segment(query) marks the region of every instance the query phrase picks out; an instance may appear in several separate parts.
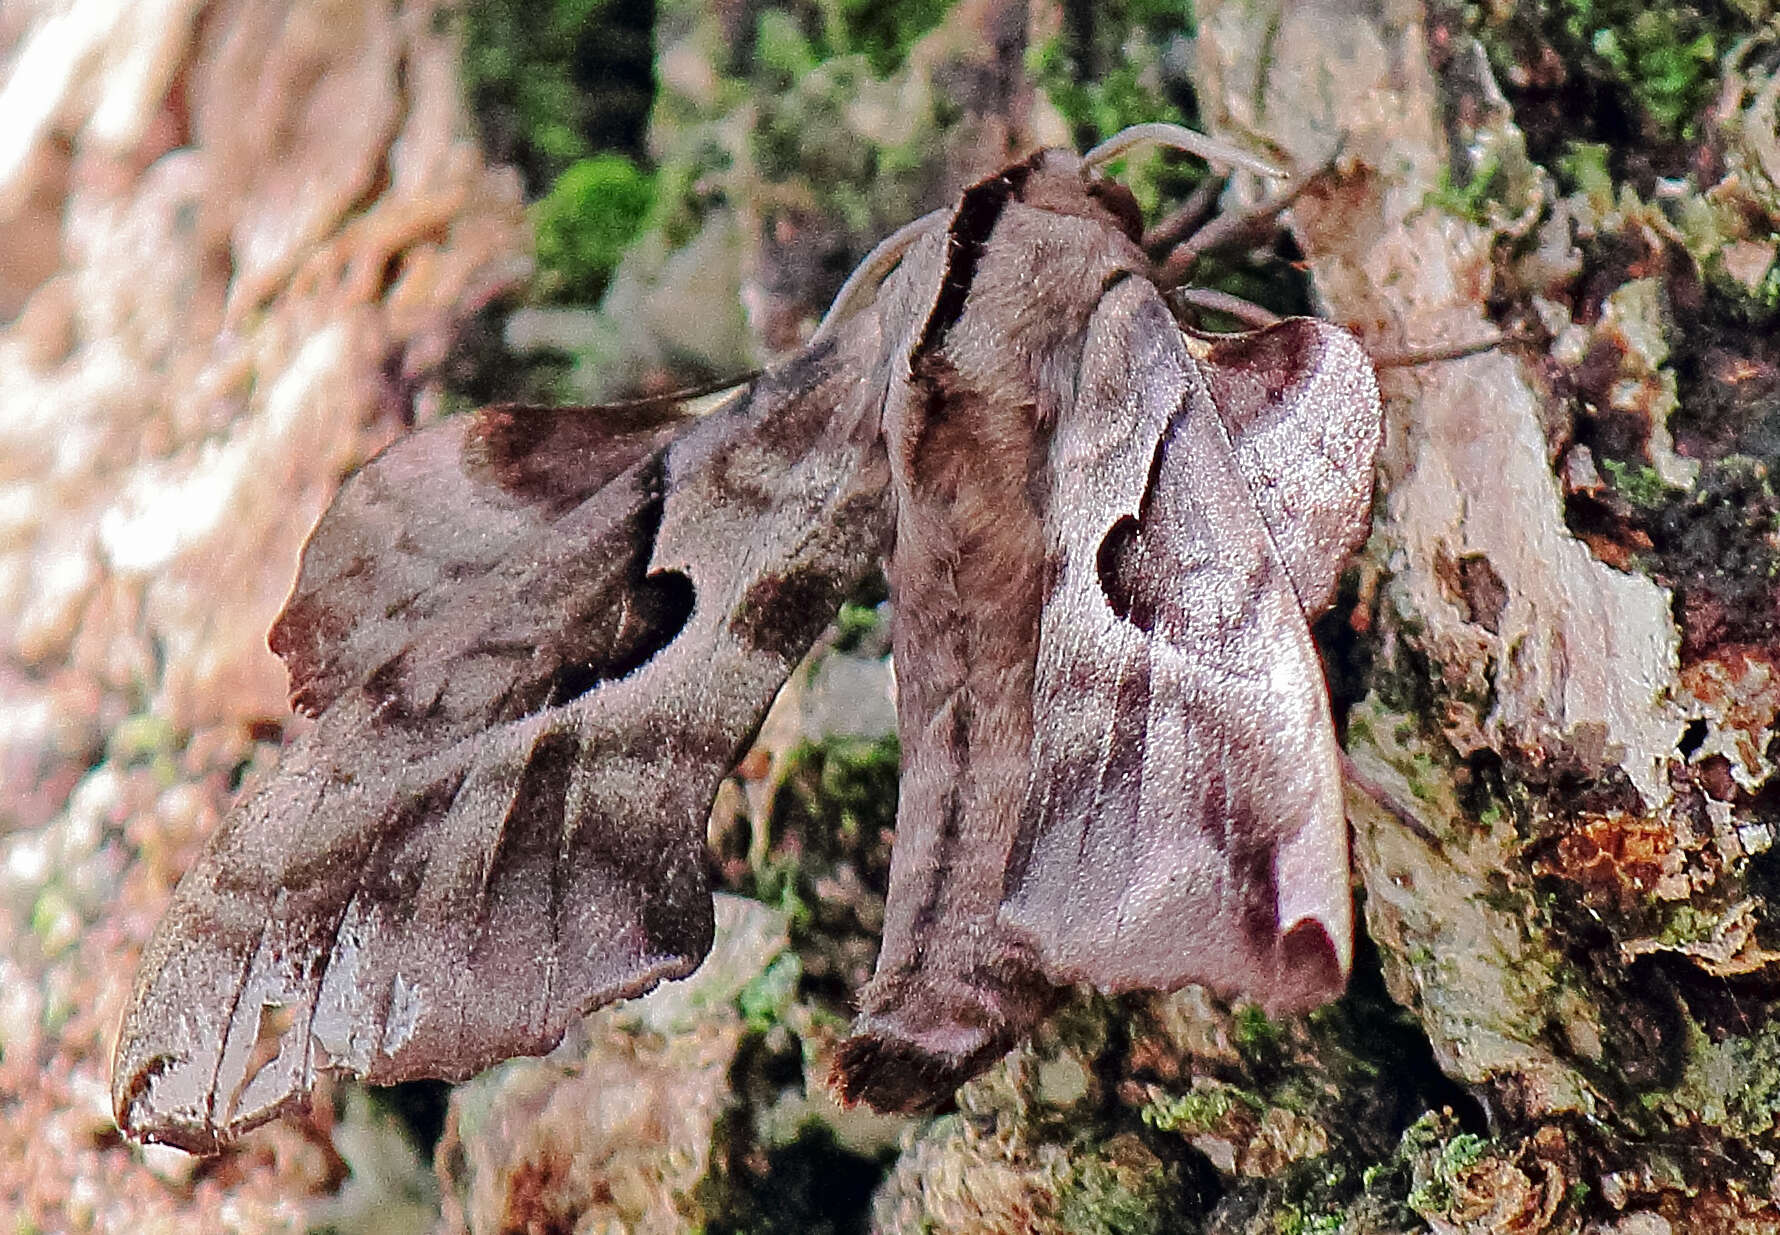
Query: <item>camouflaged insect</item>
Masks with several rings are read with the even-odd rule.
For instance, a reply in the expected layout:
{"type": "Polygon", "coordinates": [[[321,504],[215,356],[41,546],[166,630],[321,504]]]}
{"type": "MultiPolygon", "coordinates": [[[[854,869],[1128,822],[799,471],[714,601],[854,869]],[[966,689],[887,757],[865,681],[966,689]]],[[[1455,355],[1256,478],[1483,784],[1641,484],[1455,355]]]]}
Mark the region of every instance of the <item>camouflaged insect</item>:
{"type": "Polygon", "coordinates": [[[713,798],[783,682],[853,588],[888,554],[903,774],[882,952],[832,1076],[843,1098],[906,1111],[934,1106],[1029,1032],[1065,984],[1170,990],[1195,981],[1284,1011],[1338,994],[1350,966],[1352,921],[1338,755],[1308,618],[1328,607],[1341,565],[1366,531],[1381,413],[1370,364],[1345,331],[1305,318],[1240,335],[1202,336],[1177,325],[1142,246],[1136,202],[1096,168],[1137,138],[1243,160],[1197,136],[1142,130],[1084,157],[1048,149],[967,190],[956,207],[906,226],[862,264],[809,345],[700,418],[671,403],[608,409],[496,406],[400,440],[349,481],[310,537],[293,594],[270,639],[291,670],[293,704],[319,721],[238,804],[180,886],[144,957],[113,1064],[116,1119],[131,1136],[210,1152],[303,1099],[321,1070],[386,1082],[464,1077],[506,1057],[549,1051],[575,1016],[696,969],[713,935],[703,836],[713,798]]]}

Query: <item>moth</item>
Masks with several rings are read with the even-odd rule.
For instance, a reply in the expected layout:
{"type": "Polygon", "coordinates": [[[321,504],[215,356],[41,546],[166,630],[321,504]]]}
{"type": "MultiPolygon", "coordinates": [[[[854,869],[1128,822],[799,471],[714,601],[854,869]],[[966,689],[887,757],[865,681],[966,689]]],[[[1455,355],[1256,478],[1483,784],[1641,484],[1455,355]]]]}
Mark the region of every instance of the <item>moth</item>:
{"type": "Polygon", "coordinates": [[[599,409],[496,406],[408,435],[351,478],[313,532],[270,642],[290,669],[292,706],[318,719],[238,803],[185,878],[147,947],[115,1050],[114,1114],[128,1135],[209,1153],[302,1100],[324,1069],[384,1084],[420,1077],[462,1078],[508,1057],[549,1051],[575,1016],[693,971],[711,946],[713,914],[703,837],[712,800],[783,682],[855,587],[888,556],[903,772],[881,955],[831,1072],[840,1096],[894,1111],[930,1108],[1025,1037],[1069,983],[1116,991],[1202,983],[1280,1011],[1314,1006],[1343,988],[1353,948],[1346,828],[1327,692],[1306,620],[1329,606],[1341,566],[1367,530],[1381,415],[1372,367],[1346,331],[1308,318],[1230,336],[1184,330],[1144,249],[1136,200],[1100,168],[1141,139],[1245,164],[1248,156],[1171,126],[1141,126],[1087,154],[1042,150],[891,236],[856,270],[807,347],[698,418],[671,401],[599,409]]]}

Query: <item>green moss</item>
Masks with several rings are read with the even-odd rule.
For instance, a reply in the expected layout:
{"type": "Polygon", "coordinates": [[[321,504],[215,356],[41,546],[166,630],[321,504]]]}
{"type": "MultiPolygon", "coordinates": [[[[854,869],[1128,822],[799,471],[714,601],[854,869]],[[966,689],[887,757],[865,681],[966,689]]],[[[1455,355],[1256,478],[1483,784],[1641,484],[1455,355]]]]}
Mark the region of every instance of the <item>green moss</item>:
{"type": "Polygon", "coordinates": [[[1073,1235],[1149,1235],[1171,1229],[1180,1185],[1175,1171],[1130,1137],[1119,1137],[1096,1150],[1083,1149],[1071,1159],[1071,1173],[1059,1184],[1057,1216],[1058,1228],[1073,1235]]]}
{"type": "Polygon", "coordinates": [[[1780,1023],[1768,1023],[1752,1034],[1715,1041],[1689,1020],[1686,1037],[1687,1062],[1680,1082],[1671,1091],[1644,1094],[1646,1109],[1663,1114],[1670,1122],[1681,1125],[1703,1123],[1717,1128],[1723,1135],[1738,1138],[1764,1137],[1780,1125],[1780,1023]]]}
{"type": "Polygon", "coordinates": [[[900,70],[915,42],[938,25],[953,5],[953,0],[820,0],[818,20],[809,24],[793,9],[767,9],[757,18],[755,51],[756,65],[790,85],[824,63],[846,56],[860,56],[872,74],[882,79],[900,70]]]}
{"type": "Polygon", "coordinates": [[[1453,181],[1450,170],[1443,168],[1435,188],[1429,191],[1424,200],[1424,205],[1482,225],[1490,222],[1489,204],[1499,200],[1506,186],[1500,158],[1492,155],[1485,158],[1466,183],[1458,184],[1453,181]]]}
{"type": "Polygon", "coordinates": [[[1615,196],[1615,188],[1609,167],[1610,149],[1605,144],[1586,142],[1570,142],[1556,162],[1556,171],[1561,183],[1569,191],[1583,193],[1595,203],[1599,212],[1604,213],[1611,210],[1615,196]]]}
{"type": "Polygon", "coordinates": [[[1275,1211],[1272,1217],[1273,1229],[1276,1235],[1339,1235],[1348,1221],[1348,1215],[1344,1212],[1308,1214],[1296,1206],[1285,1204],[1275,1211]]]}
{"type": "Polygon", "coordinates": [[[1685,902],[1670,904],[1664,921],[1656,937],[1660,943],[1672,947],[1705,941],[1710,938],[1721,920],[1721,915],[1685,902]]]}
{"type": "Polygon", "coordinates": [[[1232,1042],[1238,1051],[1251,1066],[1274,1067],[1280,1056],[1285,1036],[1284,1027],[1270,1019],[1258,1005],[1244,1004],[1235,1010],[1232,1027],[1232,1042]]]}
{"type": "Polygon", "coordinates": [[[952,0],[824,0],[823,8],[827,37],[838,52],[863,54],[878,76],[887,76],[902,66],[910,49],[918,39],[936,26],[952,6],[952,0]]]}
{"type": "MultiPolygon", "coordinates": [[[[748,877],[737,889],[787,913],[797,946],[826,946],[862,931],[879,910],[822,899],[815,884],[841,862],[849,864],[869,889],[887,878],[889,846],[895,823],[900,753],[894,734],[876,739],[838,737],[802,744],[791,753],[777,794],[771,827],[774,842],[763,858],[754,855],[748,877]]],[[[833,971],[833,958],[815,969],[833,971]]]]}
{"type": "Polygon", "coordinates": [[[1030,55],[1029,69],[1074,130],[1085,135],[1080,141],[1084,146],[1094,144],[1133,124],[1154,121],[1187,122],[1184,111],[1157,91],[1144,62],[1126,63],[1093,80],[1081,80],[1077,64],[1060,37],[1036,47],[1030,55]]]}
{"type": "Polygon", "coordinates": [[[901,748],[894,734],[878,738],[834,737],[803,745],[793,756],[787,781],[839,835],[843,844],[862,836],[868,829],[893,825],[901,748]]]}
{"type": "Polygon", "coordinates": [[[700,232],[713,204],[721,196],[712,193],[705,182],[722,175],[729,169],[729,155],[716,145],[704,145],[689,152],[681,151],[669,158],[654,174],[654,206],[649,225],[659,230],[664,246],[669,249],[681,248],[690,243],[700,232]]]}
{"type": "Polygon", "coordinates": [[[178,756],[184,747],[187,737],[169,718],[149,713],[139,713],[126,718],[112,730],[107,743],[107,758],[128,767],[147,767],[161,786],[170,786],[180,779],[178,756]]]}
{"type": "Polygon", "coordinates": [[[815,919],[815,908],[810,886],[812,882],[797,855],[772,854],[752,872],[750,894],[763,903],[785,914],[793,937],[799,937],[810,929],[815,919]]]}
{"type": "Polygon", "coordinates": [[[1453,1199],[1449,1183],[1443,1179],[1431,1179],[1416,1185],[1405,1200],[1408,1206],[1417,1213],[1427,1216],[1443,1215],[1451,1206],[1453,1199]]]}
{"type": "Polygon", "coordinates": [[[1494,0],[1486,4],[1473,0],[1462,7],[1526,133],[1534,158],[1548,166],[1558,163],[1567,143],[1580,137],[1611,143],[1613,160],[1622,173],[1644,179],[1654,165],[1659,174],[1685,176],[1695,161],[1687,147],[1703,137],[1703,127],[1735,50],[1768,26],[1772,7],[1755,0],[1699,0],[1693,3],[1647,4],[1641,0],[1494,0]]]}
{"type": "Polygon", "coordinates": [[[30,917],[30,929],[46,957],[60,955],[78,942],[85,924],[78,904],[62,887],[51,885],[43,890],[33,901],[30,917]]]}
{"type": "Polygon", "coordinates": [[[1399,770],[1405,774],[1410,792],[1419,801],[1429,805],[1437,806],[1446,804],[1450,796],[1450,771],[1430,754],[1422,751],[1411,751],[1408,759],[1399,764],[1399,770]]]}
{"type": "Polygon", "coordinates": [[[782,84],[788,85],[795,82],[817,66],[825,58],[792,13],[782,9],[768,9],[760,13],[756,21],[755,44],[755,61],[759,71],[782,79],[782,84]]]}
{"type": "Polygon", "coordinates": [[[836,1235],[865,1230],[872,1193],[881,1181],[886,1163],[878,1157],[857,1153],[844,1146],[826,1124],[812,1120],[801,1125],[794,1136],[785,1143],[762,1147],[743,1137],[726,1147],[725,1161],[699,1187],[698,1205],[709,1215],[704,1228],[709,1235],[836,1235]]]}
{"type": "Polygon", "coordinates": [[[1376,745],[1374,732],[1369,713],[1356,708],[1346,719],[1346,732],[1351,745],[1376,745]]]}
{"type": "MultiPolygon", "coordinates": [[[[749,133],[753,162],[760,177],[784,191],[761,194],[769,202],[801,219],[821,219],[834,250],[831,256],[837,284],[859,252],[921,210],[936,129],[945,124],[937,109],[932,114],[902,118],[909,148],[874,140],[860,132],[856,111],[863,96],[883,100],[888,96],[862,55],[827,58],[795,80],[784,78],[758,91],[756,119],[749,133]]],[[[811,43],[810,55],[821,56],[821,46],[811,43]]],[[[797,54],[794,50],[775,53],[781,58],[797,54]]]]}
{"type": "MultiPolygon", "coordinates": [[[[1771,265],[1753,289],[1737,282],[1725,274],[1722,262],[1716,260],[1709,264],[1709,273],[1713,278],[1713,287],[1744,307],[1746,319],[1757,322],[1767,321],[1780,312],[1780,260],[1771,265]]],[[[1760,239],[1768,243],[1780,240],[1780,235],[1768,234],[1760,239]]]]}
{"type": "Polygon", "coordinates": [[[1407,1207],[1424,1216],[1440,1216],[1449,1209],[1454,1199],[1452,1188],[1454,1177],[1480,1161],[1492,1146],[1489,1140],[1476,1134],[1451,1131],[1451,1117],[1428,1112],[1406,1131],[1399,1146],[1398,1160],[1406,1166],[1420,1167],[1412,1173],[1420,1176],[1405,1196],[1407,1207]]]}
{"type": "Polygon", "coordinates": [[[1188,122],[1190,118],[1183,99],[1164,88],[1160,64],[1168,39],[1192,37],[1197,25],[1190,0],[1115,0],[1093,7],[1086,27],[1072,28],[1029,52],[1028,71],[1075,131],[1078,142],[1089,146],[1133,124],[1148,121],[1188,122]]]}
{"type": "Polygon", "coordinates": [[[559,300],[588,301],[597,299],[628,245],[638,236],[650,214],[654,199],[653,180],[627,157],[609,153],[582,159],[569,166],[532,210],[542,293],[559,300]]]}
{"type": "Polygon", "coordinates": [[[1716,28],[1699,7],[1676,5],[1649,6],[1641,0],[1561,0],[1559,7],[1564,31],[1590,54],[1593,68],[1620,85],[1656,128],[1666,135],[1691,138],[1717,78],[1717,58],[1729,43],[1729,32],[1716,28]]]}
{"type": "Polygon", "coordinates": [[[1439,1161],[1440,1170],[1449,1175],[1476,1164],[1484,1155],[1490,1145],[1487,1139],[1475,1134],[1462,1133],[1453,1137],[1442,1146],[1439,1161]]]}
{"type": "Polygon", "coordinates": [[[802,973],[801,961],[795,953],[786,952],[774,959],[764,971],[746,984],[736,997],[737,1009],[750,1031],[764,1032],[780,1022],[795,999],[802,973]]]}
{"type": "Polygon", "coordinates": [[[835,286],[870,244],[931,205],[935,152],[946,144],[938,132],[957,118],[946,115],[954,92],[904,90],[908,51],[940,23],[953,6],[950,0],[901,0],[887,5],[855,0],[813,0],[802,5],[763,8],[756,17],[752,38],[740,40],[715,104],[679,121],[745,138],[749,181],[732,187],[731,194],[754,201],[768,218],[789,217],[802,227],[813,258],[832,270],[835,286]],[[919,98],[921,111],[910,112],[907,103],[919,98]]]}
{"type": "Polygon", "coordinates": [[[1422,1229],[1420,1223],[1401,1205],[1400,1193],[1408,1168],[1394,1159],[1390,1167],[1368,1168],[1366,1175],[1377,1186],[1390,1174],[1387,1182],[1400,1188],[1397,1198],[1380,1200],[1357,1187],[1358,1165],[1352,1170],[1332,1153],[1290,1162],[1262,1178],[1236,1180],[1224,1208],[1252,1215],[1239,1226],[1217,1226],[1218,1230],[1240,1230],[1252,1235],[1333,1235],[1345,1231],[1402,1231],[1422,1229]]]}
{"type": "MultiPolygon", "coordinates": [[[[1771,255],[1780,245],[1780,233],[1765,222],[1762,213],[1752,208],[1758,200],[1737,177],[1730,178],[1731,191],[1716,189],[1709,193],[1688,193],[1677,202],[1665,203],[1687,251],[1703,271],[1714,300],[1712,308],[1741,329],[1754,329],[1765,335],[1771,332],[1772,320],[1780,309],[1780,263],[1770,259],[1765,270],[1754,278],[1746,264],[1751,255],[1738,253],[1738,269],[1731,268],[1732,247],[1750,244],[1766,247],[1771,255]]],[[[1689,349],[1687,339],[1681,339],[1676,350],[1685,354],[1689,349]]]]}
{"type": "MultiPolygon", "coordinates": [[[[1189,0],[1115,0],[1083,9],[1083,17],[1052,39],[1029,50],[1027,71],[1070,126],[1077,145],[1085,149],[1134,124],[1159,121],[1191,125],[1194,119],[1190,87],[1174,73],[1177,53],[1197,27],[1189,0]]],[[[1146,211],[1191,189],[1205,174],[1196,162],[1146,157],[1114,162],[1108,170],[1131,188],[1146,211]]]]}
{"type": "Polygon", "coordinates": [[[495,159],[519,166],[532,193],[539,193],[571,165],[605,148],[635,148],[654,96],[651,69],[653,34],[648,7],[603,0],[552,0],[529,4],[516,0],[471,0],[462,12],[462,71],[473,114],[495,159]]]}
{"type": "MultiPolygon", "coordinates": [[[[467,89],[474,103],[487,103],[493,95],[504,95],[515,110],[526,140],[546,157],[565,163],[588,153],[585,141],[567,120],[574,110],[573,87],[567,72],[574,22],[563,22],[563,5],[537,5],[539,21],[528,21],[516,6],[504,3],[478,3],[466,8],[463,65],[467,89]]],[[[581,18],[599,6],[599,0],[581,6],[581,18]]]]}
{"type": "Polygon", "coordinates": [[[1236,1175],[1225,1184],[1240,1194],[1236,1211],[1254,1215],[1241,1229],[1252,1233],[1278,1229],[1319,1235],[1338,1230],[1421,1229],[1402,1202],[1414,1183],[1415,1154],[1433,1149],[1453,1133],[1450,1117],[1427,1124],[1404,1147],[1402,1126],[1384,1112],[1465,1100],[1439,1072],[1432,1050],[1414,1016],[1387,998],[1379,973],[1362,959],[1348,996],[1305,1017],[1268,1021],[1251,1013],[1233,1016],[1230,1039],[1242,1042],[1243,1068],[1227,1070],[1224,1081],[1200,1074],[1188,1093],[1156,1096],[1138,1112],[1146,1126],[1188,1137],[1209,1133],[1234,1144],[1242,1170],[1268,1162],[1266,1179],[1236,1175]]]}
{"type": "Polygon", "coordinates": [[[625,250],[650,218],[655,197],[651,175],[636,164],[653,99],[653,6],[617,0],[547,0],[541,4],[511,0],[470,0],[461,11],[462,71],[470,107],[492,160],[517,166],[535,203],[532,212],[541,299],[575,303],[596,301],[625,250]]]}
{"type": "Polygon", "coordinates": [[[176,751],[183,743],[178,729],[169,718],[150,713],[138,713],[123,720],[112,731],[108,740],[108,758],[128,764],[150,761],[176,751]]]}
{"type": "Polygon", "coordinates": [[[879,637],[886,623],[885,611],[877,606],[849,602],[843,603],[836,620],[837,632],[835,642],[836,651],[850,652],[879,637]]]}
{"type": "Polygon", "coordinates": [[[1267,1103],[1260,1096],[1236,1086],[1201,1082],[1184,1094],[1160,1096],[1146,1104],[1140,1112],[1144,1124],[1162,1131],[1194,1135],[1222,1127],[1233,1112],[1242,1108],[1259,1116],[1266,1111],[1267,1103]]]}
{"type": "Polygon", "coordinates": [[[1636,507],[1651,510],[1664,506],[1672,492],[1654,468],[1644,465],[1630,464],[1610,458],[1601,458],[1600,465],[1612,487],[1636,507]]]}
{"type": "MultiPolygon", "coordinates": [[[[1656,573],[1691,596],[1676,608],[1683,616],[1685,638],[1719,642],[1772,640],[1772,584],[1780,558],[1774,535],[1780,524],[1780,501],[1773,492],[1769,461],[1732,454],[1703,466],[1691,492],[1670,491],[1662,507],[1642,512],[1641,523],[1655,544],[1656,573]],[[1716,613],[1716,620],[1696,628],[1689,619],[1693,611],[1716,613]]],[[[1755,425],[1750,439],[1766,438],[1772,429],[1755,425]]],[[[1770,439],[1759,443],[1769,449],[1770,439]]]]}

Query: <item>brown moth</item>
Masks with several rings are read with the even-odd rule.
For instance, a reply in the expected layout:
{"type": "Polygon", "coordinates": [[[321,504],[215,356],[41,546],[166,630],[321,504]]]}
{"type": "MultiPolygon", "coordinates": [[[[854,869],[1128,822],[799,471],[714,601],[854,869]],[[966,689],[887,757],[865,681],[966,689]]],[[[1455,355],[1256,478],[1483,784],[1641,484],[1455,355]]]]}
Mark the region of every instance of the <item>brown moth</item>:
{"type": "Polygon", "coordinates": [[[1351,908],[1338,755],[1308,618],[1328,607],[1342,563],[1366,531],[1381,413],[1370,365],[1349,334],[1309,318],[1229,337],[1183,331],[1162,299],[1131,195],[1096,169],[1136,140],[1157,139],[1238,163],[1245,157],[1187,132],[1144,125],[1084,157],[1048,149],[967,190],[955,208],[909,224],[862,263],[809,345],[702,418],[669,403],[600,410],[491,407],[400,440],[347,483],[308,541],[294,591],[270,638],[291,672],[293,705],[319,718],[269,777],[245,794],[184,880],[147,949],[116,1048],[112,1098],[129,1135],[209,1152],[300,1101],[324,1069],[382,1082],[469,1075],[506,1057],[549,1051],[575,1016],[694,970],[713,935],[703,836],[712,800],[783,682],[854,586],[888,553],[904,767],[882,952],[832,1076],[842,1097],[900,1111],[933,1106],[1023,1038],[1067,984],[1170,990],[1196,981],[1286,1011],[1337,995],[1351,963],[1351,908]]]}

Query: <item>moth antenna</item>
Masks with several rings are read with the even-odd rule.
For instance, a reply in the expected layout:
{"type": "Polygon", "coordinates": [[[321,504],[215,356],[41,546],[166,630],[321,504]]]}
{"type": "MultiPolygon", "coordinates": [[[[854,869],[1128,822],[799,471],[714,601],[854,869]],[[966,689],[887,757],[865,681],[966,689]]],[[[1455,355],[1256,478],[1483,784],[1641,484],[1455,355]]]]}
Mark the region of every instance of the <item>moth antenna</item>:
{"type": "Polygon", "coordinates": [[[933,211],[899,228],[877,244],[848,276],[809,340],[812,345],[826,339],[841,322],[869,302],[878,287],[918,238],[947,216],[947,211],[933,211]]]}
{"type": "MultiPolygon", "coordinates": [[[[655,394],[608,401],[587,406],[589,411],[620,411],[643,410],[677,404],[739,388],[761,376],[764,370],[754,369],[740,373],[655,394]]],[[[529,406],[521,404],[501,405],[522,412],[529,406]]],[[[541,410],[554,411],[566,410],[559,405],[541,410]]]]}
{"type": "Polygon", "coordinates": [[[1091,168],[1098,167],[1120,157],[1138,145],[1153,144],[1183,151],[1209,162],[1243,168],[1270,178],[1285,179],[1286,173],[1235,146],[1177,124],[1154,122],[1130,126],[1088,151],[1083,157],[1083,164],[1091,168]]]}

